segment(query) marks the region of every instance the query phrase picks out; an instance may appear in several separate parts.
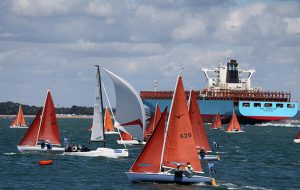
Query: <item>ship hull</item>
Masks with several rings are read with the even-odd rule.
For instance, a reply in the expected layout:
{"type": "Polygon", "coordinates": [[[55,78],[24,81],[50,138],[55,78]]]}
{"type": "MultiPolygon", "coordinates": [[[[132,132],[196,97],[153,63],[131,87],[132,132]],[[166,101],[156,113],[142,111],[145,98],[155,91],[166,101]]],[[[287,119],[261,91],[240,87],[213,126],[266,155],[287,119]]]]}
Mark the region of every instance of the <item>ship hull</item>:
{"type": "MultiPolygon", "coordinates": [[[[241,124],[252,124],[265,122],[276,121],[287,119],[292,117],[296,115],[298,110],[298,102],[274,102],[252,101],[243,101],[221,100],[210,100],[198,99],[198,102],[200,109],[204,122],[208,123],[212,122],[217,112],[220,112],[222,123],[228,123],[234,110],[237,115],[238,119],[241,124]]],[[[169,109],[171,104],[171,99],[150,99],[144,98],[143,102],[149,109],[153,114],[157,103],[163,110],[167,105],[169,109]]]]}

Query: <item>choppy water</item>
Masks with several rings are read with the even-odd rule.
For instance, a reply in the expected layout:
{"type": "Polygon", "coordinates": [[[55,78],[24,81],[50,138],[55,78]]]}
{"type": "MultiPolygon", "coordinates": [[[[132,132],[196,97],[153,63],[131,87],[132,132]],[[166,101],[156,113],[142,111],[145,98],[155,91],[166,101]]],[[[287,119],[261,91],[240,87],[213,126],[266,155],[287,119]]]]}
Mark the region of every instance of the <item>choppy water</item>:
{"type": "MultiPolygon", "coordinates": [[[[212,130],[207,130],[210,140],[216,141],[222,146],[220,150],[222,162],[216,163],[217,172],[215,176],[219,185],[219,188],[214,188],[207,186],[194,186],[151,184],[133,184],[129,182],[124,172],[128,171],[140,151],[140,147],[130,147],[130,154],[129,158],[116,159],[76,157],[47,154],[39,155],[22,154],[18,152],[16,146],[27,129],[9,129],[10,119],[0,119],[0,189],[101,189],[142,189],[146,190],[151,189],[182,189],[186,190],[195,189],[300,189],[300,144],[293,143],[293,138],[300,130],[299,126],[292,127],[276,126],[243,126],[246,133],[234,134],[228,134],[223,131],[212,130]],[[38,161],[42,159],[53,159],[55,164],[48,166],[39,166],[38,161]]],[[[89,142],[89,132],[87,128],[91,124],[91,120],[85,119],[59,119],[59,124],[62,138],[64,133],[67,136],[72,134],[72,142],[84,144],[91,148],[96,148],[98,144],[89,142]]],[[[108,136],[107,142],[108,146],[117,147],[115,140],[117,136],[108,136]]],[[[206,164],[202,168],[207,169],[206,164]]]]}

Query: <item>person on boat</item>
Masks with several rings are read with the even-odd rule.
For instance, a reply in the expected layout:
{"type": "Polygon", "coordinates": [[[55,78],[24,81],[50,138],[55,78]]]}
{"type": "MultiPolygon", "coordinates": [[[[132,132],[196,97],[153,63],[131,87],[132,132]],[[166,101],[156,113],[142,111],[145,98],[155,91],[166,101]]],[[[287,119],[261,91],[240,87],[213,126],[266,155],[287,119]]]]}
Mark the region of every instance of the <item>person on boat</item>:
{"type": "Polygon", "coordinates": [[[175,177],[182,177],[183,173],[183,171],[181,167],[181,164],[178,163],[175,169],[174,168],[174,173],[175,177]]]}
{"type": "Polygon", "coordinates": [[[51,150],[52,148],[52,146],[49,140],[46,140],[46,144],[47,150],[51,150]]]}
{"type": "Polygon", "coordinates": [[[44,149],[46,145],[43,139],[41,142],[40,140],[41,149],[44,149]]]}
{"type": "Polygon", "coordinates": [[[185,175],[188,177],[192,177],[193,175],[193,169],[191,164],[189,163],[191,162],[187,162],[185,169],[185,175]]]}
{"type": "Polygon", "coordinates": [[[204,159],[206,153],[203,147],[202,146],[199,152],[199,156],[200,154],[201,159],[204,159]]]}

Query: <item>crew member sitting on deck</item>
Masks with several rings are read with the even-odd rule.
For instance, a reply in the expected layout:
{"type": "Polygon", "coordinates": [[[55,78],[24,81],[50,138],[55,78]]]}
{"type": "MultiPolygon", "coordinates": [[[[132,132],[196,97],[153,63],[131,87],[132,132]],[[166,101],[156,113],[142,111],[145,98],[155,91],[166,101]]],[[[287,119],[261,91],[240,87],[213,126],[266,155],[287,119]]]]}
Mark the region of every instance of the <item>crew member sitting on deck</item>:
{"type": "Polygon", "coordinates": [[[182,177],[183,173],[183,171],[181,167],[181,164],[178,163],[177,166],[174,171],[176,171],[174,173],[175,177],[182,177]]]}
{"type": "Polygon", "coordinates": [[[199,152],[199,156],[200,154],[201,159],[204,159],[206,153],[203,147],[202,146],[199,152]]]}
{"type": "Polygon", "coordinates": [[[46,144],[47,150],[51,150],[52,148],[50,141],[46,140],[46,144]]]}
{"type": "Polygon", "coordinates": [[[190,163],[191,162],[187,162],[187,164],[185,168],[185,175],[188,177],[192,177],[193,175],[193,169],[190,163]]]}
{"type": "Polygon", "coordinates": [[[41,149],[44,149],[46,145],[43,139],[40,143],[41,147],[41,149]]]}

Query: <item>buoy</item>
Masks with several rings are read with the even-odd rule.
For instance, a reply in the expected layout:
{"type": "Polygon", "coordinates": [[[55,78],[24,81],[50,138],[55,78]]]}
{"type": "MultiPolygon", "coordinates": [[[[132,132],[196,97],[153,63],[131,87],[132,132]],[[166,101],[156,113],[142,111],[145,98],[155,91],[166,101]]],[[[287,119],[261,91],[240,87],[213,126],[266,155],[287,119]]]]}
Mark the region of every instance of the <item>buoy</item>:
{"type": "Polygon", "coordinates": [[[39,165],[49,165],[53,164],[53,160],[40,160],[39,163],[39,165]]]}
{"type": "Polygon", "coordinates": [[[215,178],[212,178],[211,180],[211,184],[214,188],[215,187],[217,186],[215,178]]]}

